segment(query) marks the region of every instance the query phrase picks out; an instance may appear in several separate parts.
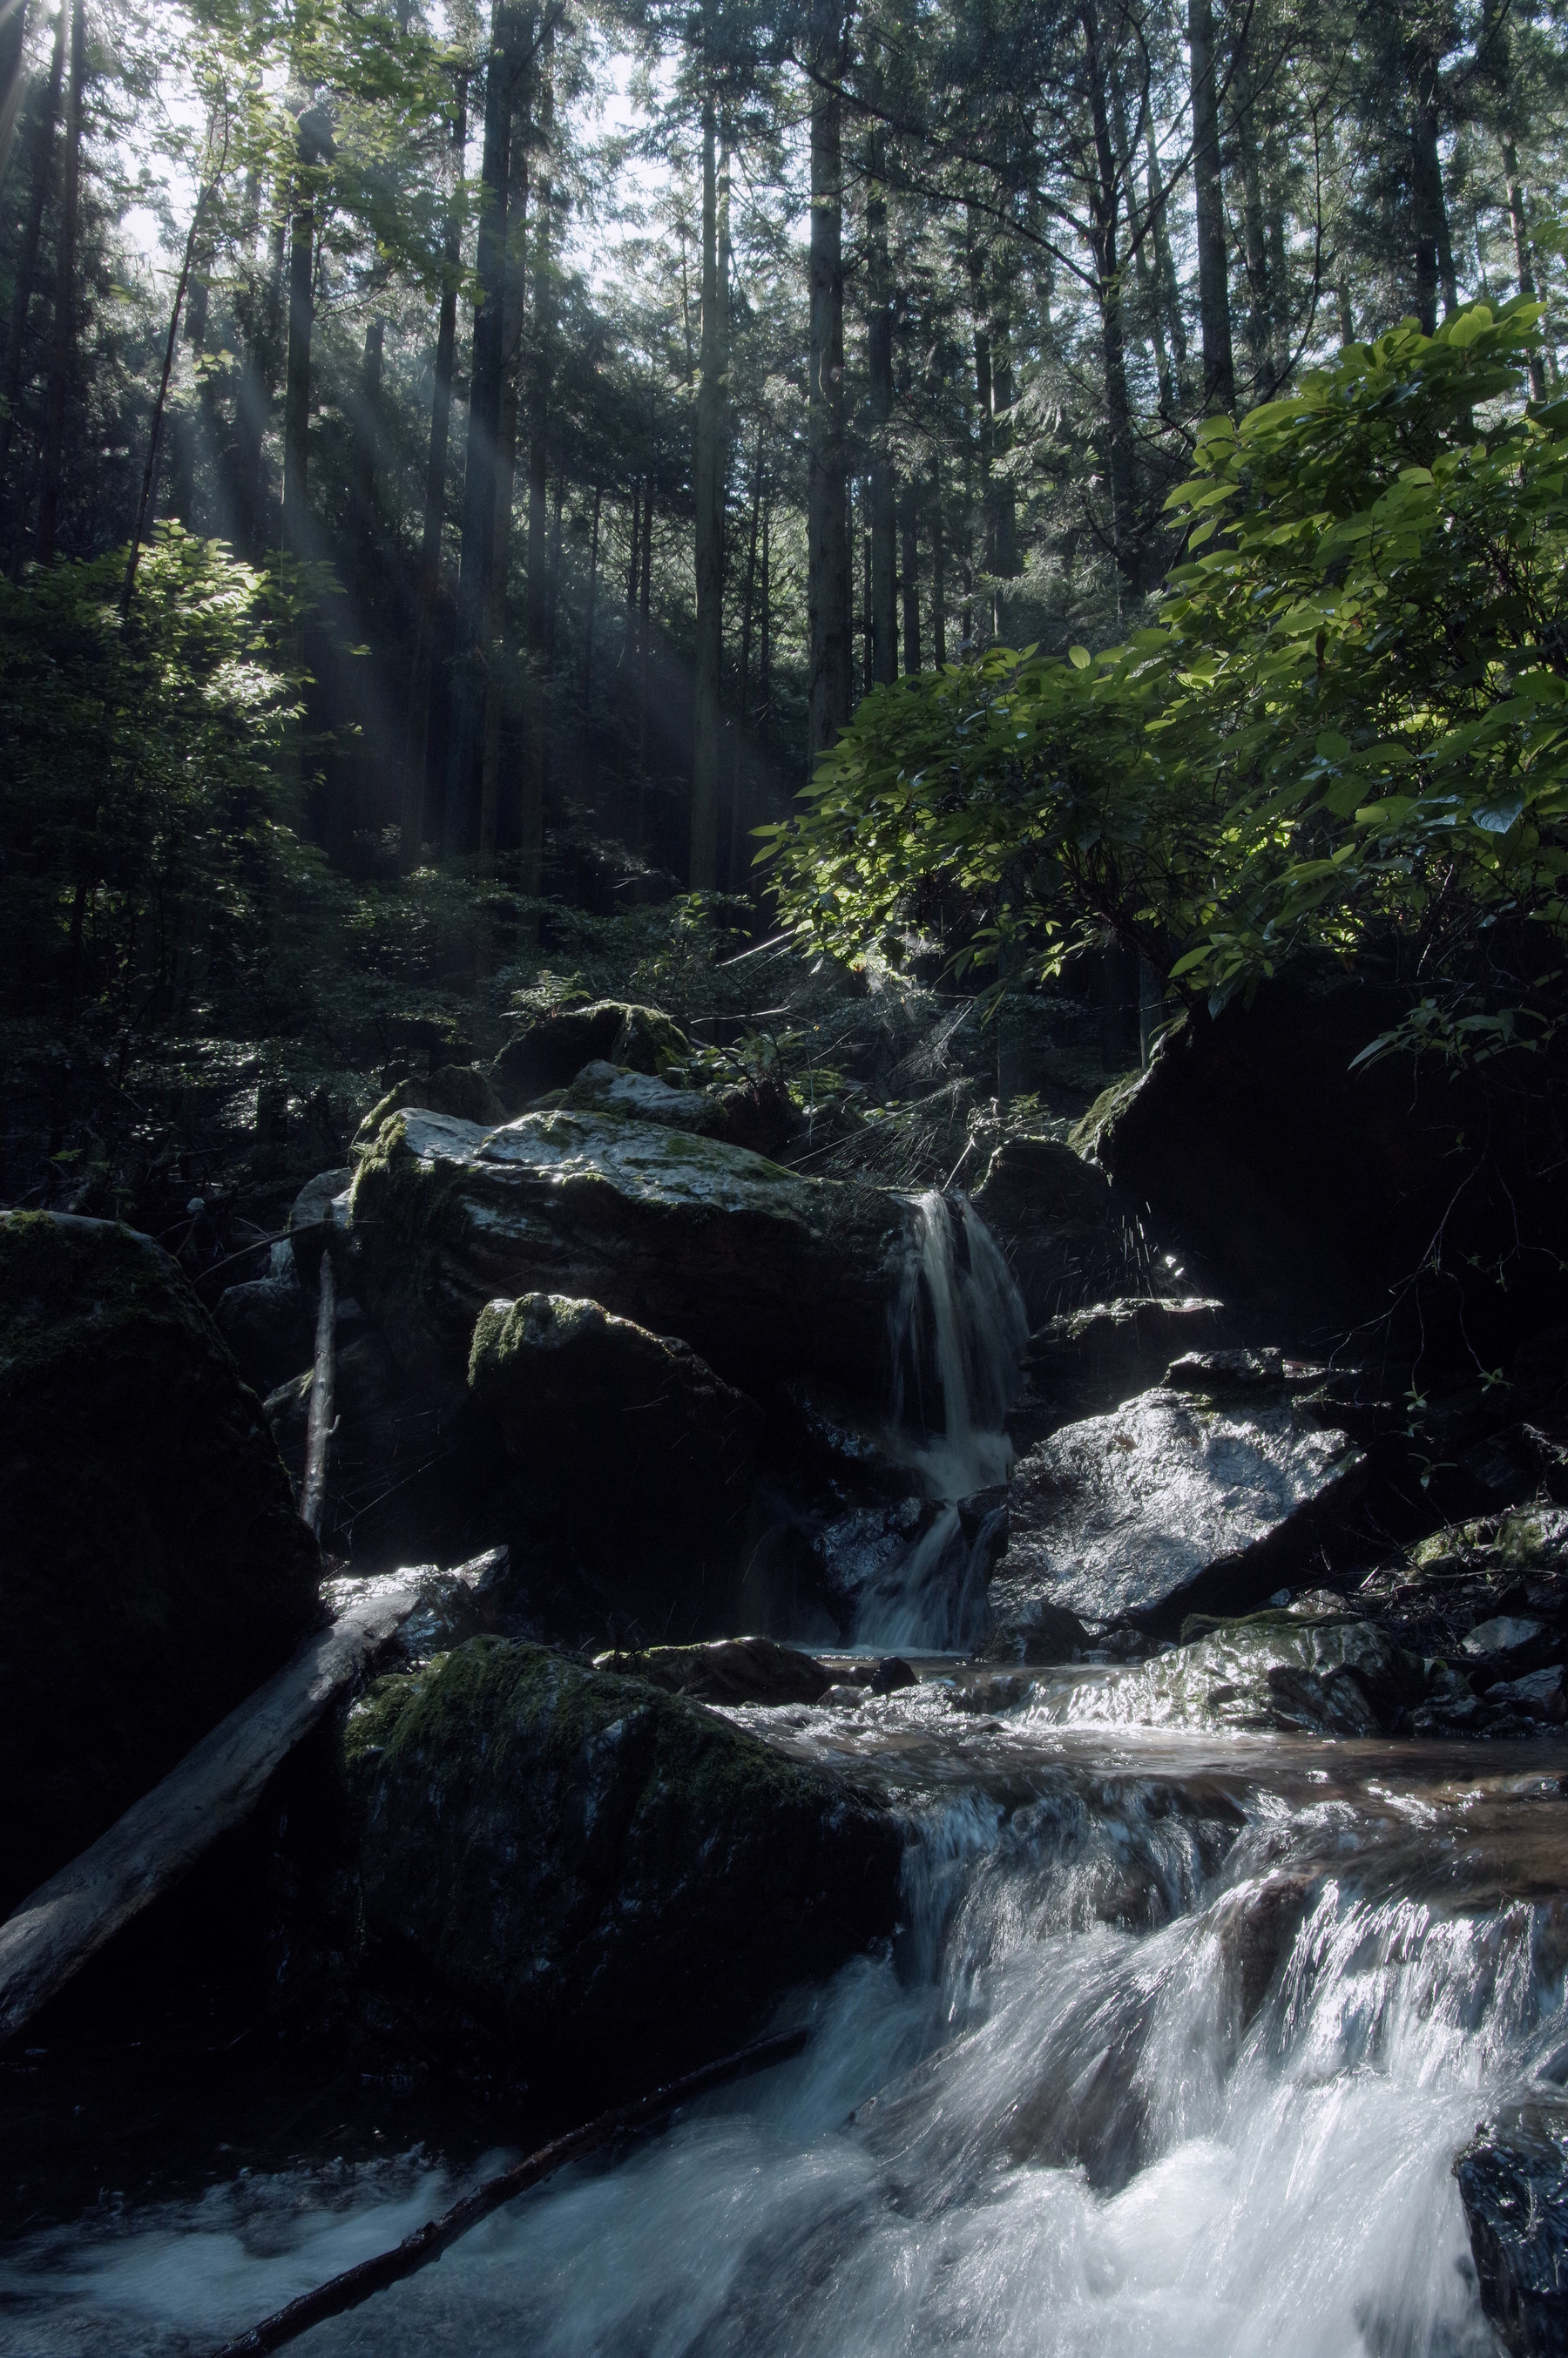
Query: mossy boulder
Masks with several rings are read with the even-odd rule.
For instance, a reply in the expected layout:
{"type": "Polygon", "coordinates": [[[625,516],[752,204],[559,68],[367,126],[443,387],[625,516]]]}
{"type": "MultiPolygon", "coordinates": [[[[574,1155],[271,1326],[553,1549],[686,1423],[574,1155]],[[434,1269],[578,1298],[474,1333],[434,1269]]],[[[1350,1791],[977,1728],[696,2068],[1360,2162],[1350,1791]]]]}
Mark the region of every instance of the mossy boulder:
{"type": "Polygon", "coordinates": [[[689,1056],[691,1045],[678,1025],[661,1011],[634,1003],[608,1000],[550,1011],[535,1019],[499,1052],[490,1069],[493,1086],[510,1111],[518,1111],[546,1093],[566,1087],[587,1065],[601,1059],[644,1075],[659,1075],[689,1056]]]}
{"type": "Polygon", "coordinates": [[[795,1127],[795,1108],[786,1087],[773,1075],[753,1075],[706,1087],[678,1087],[665,1078],[601,1061],[589,1064],[553,1101],[569,1109],[598,1112],[655,1123],[766,1154],[780,1152],[795,1127]]]}
{"type": "Polygon", "coordinates": [[[413,1106],[489,1127],[506,1119],[506,1109],[488,1073],[473,1065],[447,1065],[424,1077],[407,1076],[383,1097],[361,1122],[350,1152],[357,1155],[373,1143],[386,1117],[405,1107],[413,1106]]]}
{"type": "Polygon", "coordinates": [[[793,1762],[715,1714],[638,1679],[602,1673],[535,1646],[480,1637],[413,1676],[383,1680],[350,1715],[344,1738],[348,1781],[361,1827],[360,1872],[366,1931],[392,1963],[432,1978],[469,2014],[505,2027],[523,2067],[536,2081],[649,2082],[669,2068],[743,2040],[790,1985],[826,1973],[895,1924],[903,1841],[895,1822],[833,1779],[793,1762]]]}
{"type": "Polygon", "coordinates": [[[763,1418],[749,1397],[723,1382],[687,1344],[609,1314],[597,1302],[535,1293],[516,1301],[492,1300],[477,1320],[470,1352],[469,1383],[492,1413],[537,1509],[553,1512],[596,1552],[615,1558],[626,1548],[686,1550],[731,1535],[738,1545],[763,1418]]]}
{"type": "Polygon", "coordinates": [[[319,1549],[297,1516],[290,1486],[258,1402],[174,1260],[148,1238],[109,1222],[22,1212],[0,1216],[0,1773],[7,1802],[0,1828],[0,1909],[8,1908],[98,1835],[212,1725],[284,1661],[318,1617],[319,1549]]]}
{"type": "Polygon", "coordinates": [[[916,1214],[908,1199],[882,1190],[802,1177],[744,1150],[643,1121],[569,1109],[527,1115],[493,1130],[411,1109],[392,1115],[360,1165],[350,1202],[350,1235],[355,1245],[355,1288],[398,1352],[466,1366],[475,1321],[489,1299],[544,1292],[590,1300],[656,1334],[682,1336],[726,1380],[755,1393],[795,1373],[834,1377],[862,1396],[883,1399],[891,1379],[890,1325],[913,1248],[916,1214]]]}

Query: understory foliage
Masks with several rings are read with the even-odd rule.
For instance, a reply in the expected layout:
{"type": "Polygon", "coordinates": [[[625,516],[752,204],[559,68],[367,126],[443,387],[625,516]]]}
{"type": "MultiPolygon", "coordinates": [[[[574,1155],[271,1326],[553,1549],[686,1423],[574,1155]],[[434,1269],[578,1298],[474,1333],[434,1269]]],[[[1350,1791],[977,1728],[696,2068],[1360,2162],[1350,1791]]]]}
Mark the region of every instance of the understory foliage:
{"type": "Polygon", "coordinates": [[[1462,311],[1428,338],[1410,320],[1241,417],[1214,416],[1198,434],[1193,474],[1168,501],[1186,536],[1149,626],[1097,655],[1001,650],[874,691],[818,769],[795,823],[769,830],[765,847],[787,919],[840,957],[877,944],[896,960],[912,925],[943,931],[956,971],[989,964],[993,992],[1058,974],[1076,950],[1109,939],[1138,947],[1183,991],[1219,1003],[1305,953],[1391,964],[1408,1003],[1400,1038],[1458,1056],[1545,1044],[1563,1018],[1568,838],[1568,401],[1526,401],[1539,307],[1519,301],[1462,311]]]}

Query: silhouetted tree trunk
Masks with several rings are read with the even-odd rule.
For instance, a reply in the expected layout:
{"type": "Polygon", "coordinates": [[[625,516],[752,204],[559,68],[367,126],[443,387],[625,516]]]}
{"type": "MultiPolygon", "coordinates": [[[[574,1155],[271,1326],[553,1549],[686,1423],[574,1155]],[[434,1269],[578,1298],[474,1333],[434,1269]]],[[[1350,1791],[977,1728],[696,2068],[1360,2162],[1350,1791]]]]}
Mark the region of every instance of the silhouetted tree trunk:
{"type": "Polygon", "coordinates": [[[1223,198],[1212,0],[1187,0],[1194,151],[1194,170],[1205,408],[1235,409],[1235,391],[1227,271],[1227,232],[1223,198]]]}
{"type": "Polygon", "coordinates": [[[920,642],[917,524],[913,487],[906,489],[901,505],[903,669],[907,676],[915,676],[920,671],[920,642]]]}
{"type": "MultiPolygon", "coordinates": [[[[814,83],[810,124],[810,183],[807,553],[809,655],[808,746],[813,760],[848,721],[850,713],[852,667],[851,573],[844,379],[841,105],[837,92],[814,83]]],[[[843,25],[841,0],[812,0],[811,52],[815,72],[835,82],[842,67],[843,25]]]]}
{"type": "Polygon", "coordinates": [[[49,75],[35,130],[27,212],[16,269],[4,381],[5,414],[0,418],[0,487],[4,487],[21,394],[28,312],[34,287],[63,82],[70,11],[65,0],[59,0],[49,75]]]}
{"type": "Polygon", "coordinates": [[[932,625],[935,665],[939,671],[946,665],[946,619],[945,546],[940,477],[938,472],[934,482],[932,506],[932,625]]]}
{"type": "Polygon", "coordinates": [[[500,785],[505,714],[507,662],[505,622],[526,302],[532,75],[519,77],[511,129],[506,216],[503,341],[503,380],[495,466],[495,505],[491,550],[491,569],[482,636],[483,709],[479,848],[487,860],[496,851],[499,838],[500,785]]]}
{"type": "Polygon", "coordinates": [[[720,178],[715,105],[710,89],[704,101],[702,127],[701,337],[694,460],[696,620],[693,775],[688,853],[688,884],[692,891],[709,891],[717,887],[723,728],[721,699],[724,500],[728,461],[728,425],[725,379],[728,366],[728,293],[719,256],[720,178]]]}
{"type": "Polygon", "coordinates": [[[1417,314],[1427,335],[1436,332],[1438,294],[1441,287],[1445,317],[1457,309],[1457,288],[1449,221],[1443,185],[1439,143],[1440,92],[1437,63],[1424,44],[1411,49],[1410,65],[1413,102],[1412,146],[1413,151],[1412,191],[1417,314]]]}
{"type": "Polygon", "coordinates": [[[22,65],[30,0],[14,0],[0,23],[0,184],[4,181],[9,162],[23,89],[22,65]]]}
{"type": "MultiPolygon", "coordinates": [[[[181,408],[175,416],[172,510],[188,532],[196,530],[196,480],[198,450],[203,446],[211,448],[205,429],[210,420],[211,391],[205,375],[199,375],[196,406],[181,408]]],[[[211,260],[210,250],[190,277],[186,298],[186,341],[198,370],[204,351],[209,306],[209,284],[206,273],[211,260]]]]}
{"type": "MultiPolygon", "coordinates": [[[[456,328],[457,292],[460,274],[461,175],[467,127],[467,76],[458,76],[450,142],[452,182],[444,226],[442,293],[439,309],[416,621],[408,728],[403,780],[400,866],[406,874],[417,864],[422,846],[428,744],[436,602],[439,582],[456,328]]],[[[444,760],[437,772],[444,776],[444,760]]]]}
{"type": "Polygon", "coordinates": [[[552,150],[554,109],[553,26],[546,25],[539,111],[538,223],[535,240],[533,332],[530,354],[528,401],[528,526],[526,568],[525,636],[530,649],[543,651],[547,633],[549,407],[554,352],[554,284],[551,249],[552,150]]]}
{"type": "Polygon", "coordinates": [[[590,723],[592,676],[595,635],[601,498],[602,488],[597,481],[593,487],[590,531],[590,557],[585,614],[582,697],[585,746],[590,723]]]}
{"type": "MultiPolygon", "coordinates": [[[[1519,291],[1521,296],[1536,300],[1537,289],[1531,254],[1524,191],[1519,176],[1515,142],[1510,135],[1502,142],[1505,179],[1519,291]]],[[[1539,352],[1532,352],[1529,362],[1531,395],[1537,401],[1544,400],[1546,394],[1545,372],[1539,352]]]]}
{"type": "Polygon", "coordinates": [[[887,230],[883,143],[880,129],[869,135],[866,213],[870,307],[867,322],[869,390],[872,443],[870,505],[871,571],[871,674],[877,682],[892,682],[897,675],[897,540],[894,468],[891,441],[893,404],[893,319],[887,230]]]}
{"type": "Polygon", "coordinates": [[[1152,110],[1146,122],[1146,137],[1151,230],[1156,256],[1159,285],[1169,338],[1177,393],[1179,396],[1187,366],[1187,339],[1169,233],[1165,195],[1159,160],[1152,110]]]}
{"type": "Polygon", "coordinates": [[[772,704],[771,569],[770,527],[771,524],[771,501],[765,501],[762,508],[759,627],[760,636],[759,687],[761,744],[765,753],[770,740],[772,704]]]}
{"type": "Polygon", "coordinates": [[[309,554],[310,534],[308,501],[308,427],[310,411],[316,222],[313,169],[331,155],[333,144],[323,114],[312,108],[299,117],[297,145],[297,176],[294,192],[290,243],[287,353],[286,375],[284,444],[283,544],[287,554],[300,559],[309,554]]]}
{"type": "Polygon", "coordinates": [[[39,563],[50,563],[55,554],[69,382],[75,367],[75,268],[79,207],[85,51],[84,0],[73,0],[63,187],[58,245],[58,273],[47,394],[47,406],[36,548],[39,563]]]}
{"type": "Polygon", "coordinates": [[[1082,12],[1094,146],[1094,176],[1089,193],[1101,334],[1107,470],[1113,505],[1113,545],[1116,561],[1134,590],[1140,587],[1141,547],[1131,408],[1126,375],[1117,232],[1120,209],[1118,168],[1108,122],[1106,73],[1096,0],[1089,0],[1082,12]]]}
{"type": "Polygon", "coordinates": [[[745,849],[747,824],[747,713],[754,590],[764,463],[763,444],[759,434],[742,600],[740,657],[739,702],[730,804],[730,821],[727,880],[730,892],[742,891],[745,879],[745,849]]]}

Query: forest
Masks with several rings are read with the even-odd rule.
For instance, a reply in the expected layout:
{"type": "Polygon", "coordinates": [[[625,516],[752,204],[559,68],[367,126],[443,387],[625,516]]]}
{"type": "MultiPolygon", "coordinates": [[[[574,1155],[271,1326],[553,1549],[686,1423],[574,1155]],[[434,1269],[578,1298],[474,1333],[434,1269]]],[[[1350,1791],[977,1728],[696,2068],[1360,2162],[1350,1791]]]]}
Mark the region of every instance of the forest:
{"type": "Polygon", "coordinates": [[[1547,0],[0,0],[0,2349],[49,2358],[407,2352],[1109,2358],[1542,2358],[1568,2342],[1568,14],[1547,0]]]}

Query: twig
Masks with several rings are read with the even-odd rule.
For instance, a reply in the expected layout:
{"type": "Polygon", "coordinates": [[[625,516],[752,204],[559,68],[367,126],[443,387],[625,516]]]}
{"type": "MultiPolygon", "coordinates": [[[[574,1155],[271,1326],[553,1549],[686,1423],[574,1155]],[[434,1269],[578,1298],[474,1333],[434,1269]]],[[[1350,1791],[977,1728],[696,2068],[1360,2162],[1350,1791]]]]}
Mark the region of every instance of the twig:
{"type": "Polygon", "coordinates": [[[373,2295],[434,2261],[480,2221],[569,2162],[587,2155],[616,2136],[657,2125],[677,2105],[738,2078],[766,2070],[802,2052],[810,2033],[804,2028],[757,2042],[668,2084],[638,2103],[611,2111],[549,2144],[491,2179],[390,2250],[361,2263],[298,2299],[211,2354],[213,2358],[259,2358],[297,2339],[318,2324],[361,2305],[373,2295]]]}
{"type": "Polygon", "coordinates": [[[305,1479],[300,1506],[300,1517],[319,1538],[323,1509],[330,1440],[335,1425],[335,1370],[336,1285],[330,1250],[324,1251],[320,1266],[319,1307],[312,1385],[308,1412],[305,1479]]]}

